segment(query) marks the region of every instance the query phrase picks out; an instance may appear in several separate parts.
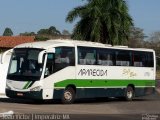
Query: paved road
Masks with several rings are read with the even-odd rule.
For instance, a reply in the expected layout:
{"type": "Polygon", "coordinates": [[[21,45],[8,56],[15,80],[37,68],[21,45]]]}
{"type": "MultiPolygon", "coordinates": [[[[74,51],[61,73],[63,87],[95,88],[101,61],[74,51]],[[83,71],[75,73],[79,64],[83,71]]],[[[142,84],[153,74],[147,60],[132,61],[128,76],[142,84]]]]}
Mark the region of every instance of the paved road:
{"type": "MultiPolygon", "coordinates": [[[[51,102],[42,104],[38,104],[32,101],[21,100],[7,99],[0,99],[0,114],[8,111],[13,112],[16,114],[51,114],[60,115],[65,114],[70,115],[70,120],[75,119],[79,120],[84,119],[82,120],[88,119],[97,120],[101,119],[102,120],[107,118],[110,120],[129,120],[127,119],[134,120],[142,120],[142,115],[146,115],[148,118],[148,115],[159,114],[157,119],[154,120],[159,120],[160,118],[160,89],[157,89],[157,91],[155,94],[148,96],[137,98],[130,102],[125,101],[118,99],[110,98],[112,99],[94,100],[96,99],[81,100],[76,102],[76,103],[69,105],[64,105],[60,103],[56,102],[51,102]]],[[[155,116],[149,116],[152,117],[157,117],[155,116]]],[[[54,119],[57,120],[56,116],[54,119]]]]}
{"type": "Polygon", "coordinates": [[[69,105],[64,105],[58,102],[52,102],[40,104],[38,104],[32,101],[19,100],[9,99],[1,99],[0,106],[0,112],[4,112],[12,110],[15,113],[43,113],[57,113],[76,114],[134,114],[153,113],[160,113],[160,94],[156,93],[155,95],[148,96],[134,99],[133,101],[129,102],[117,99],[101,100],[96,100],[92,99],[84,100],[77,101],[76,103],[69,105]]]}
{"type": "Polygon", "coordinates": [[[79,114],[75,116],[70,116],[74,118],[80,119],[84,117],[84,119],[89,117],[89,118],[93,117],[93,119],[106,118],[104,117],[115,118],[123,118],[124,120],[124,117],[128,118],[132,118],[136,119],[134,117],[135,115],[137,119],[141,119],[143,113],[144,114],[160,114],[160,95],[157,91],[154,95],[147,96],[139,98],[137,98],[130,102],[123,101],[118,99],[110,99],[96,100],[92,99],[88,100],[82,100],[78,101],[74,104],[70,105],[64,105],[60,103],[56,102],[53,102],[41,104],[36,104],[35,102],[31,101],[8,99],[1,99],[0,102],[0,111],[1,113],[9,111],[13,111],[16,114],[33,114],[31,113],[41,114],[43,113],[48,114],[52,113],[57,114],[79,114]]]}

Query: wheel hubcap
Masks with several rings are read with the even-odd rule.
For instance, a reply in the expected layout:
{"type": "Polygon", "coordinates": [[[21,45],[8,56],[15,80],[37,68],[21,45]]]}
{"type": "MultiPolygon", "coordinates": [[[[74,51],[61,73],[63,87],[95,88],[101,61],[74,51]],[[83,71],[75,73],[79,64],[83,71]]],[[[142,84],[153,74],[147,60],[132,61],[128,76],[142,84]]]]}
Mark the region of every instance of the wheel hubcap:
{"type": "Polygon", "coordinates": [[[127,91],[127,96],[128,98],[132,98],[133,94],[132,91],[127,91]]]}
{"type": "Polygon", "coordinates": [[[64,94],[64,98],[69,101],[72,100],[72,94],[70,92],[66,91],[64,94]]]}

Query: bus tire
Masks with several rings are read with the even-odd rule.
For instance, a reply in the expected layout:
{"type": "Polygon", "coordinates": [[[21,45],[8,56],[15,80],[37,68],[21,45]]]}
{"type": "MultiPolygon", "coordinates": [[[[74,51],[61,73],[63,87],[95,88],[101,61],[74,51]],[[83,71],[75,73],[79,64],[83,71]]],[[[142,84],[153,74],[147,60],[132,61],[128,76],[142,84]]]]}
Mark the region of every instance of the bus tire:
{"type": "Polygon", "coordinates": [[[125,100],[130,101],[132,101],[134,97],[134,90],[132,86],[128,86],[126,89],[125,94],[125,100]]]}
{"type": "Polygon", "coordinates": [[[75,100],[75,90],[71,87],[69,87],[65,89],[63,93],[62,99],[62,103],[65,104],[72,104],[75,100]]]}

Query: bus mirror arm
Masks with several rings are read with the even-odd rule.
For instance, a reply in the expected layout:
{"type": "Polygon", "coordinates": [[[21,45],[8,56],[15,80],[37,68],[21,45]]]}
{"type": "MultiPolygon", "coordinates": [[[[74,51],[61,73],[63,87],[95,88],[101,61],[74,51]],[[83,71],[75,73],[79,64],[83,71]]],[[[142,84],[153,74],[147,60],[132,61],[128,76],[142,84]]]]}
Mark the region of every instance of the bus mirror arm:
{"type": "Polygon", "coordinates": [[[1,64],[5,63],[5,58],[8,53],[12,53],[13,51],[13,49],[10,49],[6,51],[2,54],[1,60],[1,64]]]}
{"type": "Polygon", "coordinates": [[[43,56],[46,52],[46,50],[44,50],[40,52],[38,58],[38,62],[40,65],[43,61],[43,56]]]}

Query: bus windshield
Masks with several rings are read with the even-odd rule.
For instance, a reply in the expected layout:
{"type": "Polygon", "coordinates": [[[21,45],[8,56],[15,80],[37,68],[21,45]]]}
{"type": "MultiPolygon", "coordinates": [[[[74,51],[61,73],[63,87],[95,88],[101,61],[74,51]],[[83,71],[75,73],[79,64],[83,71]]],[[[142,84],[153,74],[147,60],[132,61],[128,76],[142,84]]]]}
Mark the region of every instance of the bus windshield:
{"type": "Polygon", "coordinates": [[[7,79],[19,81],[33,81],[40,80],[40,79],[42,72],[43,68],[43,64],[39,64],[38,61],[38,57],[39,53],[44,49],[35,49],[18,48],[14,49],[11,59],[8,72],[7,79]]]}

